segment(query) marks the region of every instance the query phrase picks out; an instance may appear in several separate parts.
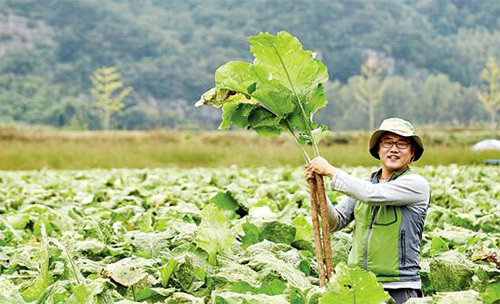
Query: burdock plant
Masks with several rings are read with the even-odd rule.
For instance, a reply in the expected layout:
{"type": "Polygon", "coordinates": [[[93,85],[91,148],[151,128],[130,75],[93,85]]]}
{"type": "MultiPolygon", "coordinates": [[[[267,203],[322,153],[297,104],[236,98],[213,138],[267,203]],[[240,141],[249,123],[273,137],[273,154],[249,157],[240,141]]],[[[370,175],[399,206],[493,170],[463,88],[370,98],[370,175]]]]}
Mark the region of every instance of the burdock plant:
{"type": "MultiPolygon", "coordinates": [[[[328,132],[328,127],[313,122],[313,115],[327,104],[323,84],[328,81],[328,72],[326,67],[311,51],[303,50],[300,41],[289,33],[282,31],[275,35],[266,32],[247,38],[251,45],[250,50],[254,56],[253,63],[238,61],[230,61],[217,69],[215,75],[215,87],[203,94],[195,106],[208,105],[222,108],[222,121],[218,129],[227,129],[232,125],[254,130],[261,135],[278,135],[284,132],[288,132],[300,148],[307,163],[311,160],[307,147],[311,147],[315,157],[320,155],[317,142],[328,132]]],[[[311,192],[312,218],[318,271],[320,275],[320,285],[324,287],[333,272],[333,268],[325,191],[322,176],[316,175],[314,180],[310,181],[311,192]],[[322,220],[322,238],[320,233],[318,211],[319,206],[322,220]]]]}

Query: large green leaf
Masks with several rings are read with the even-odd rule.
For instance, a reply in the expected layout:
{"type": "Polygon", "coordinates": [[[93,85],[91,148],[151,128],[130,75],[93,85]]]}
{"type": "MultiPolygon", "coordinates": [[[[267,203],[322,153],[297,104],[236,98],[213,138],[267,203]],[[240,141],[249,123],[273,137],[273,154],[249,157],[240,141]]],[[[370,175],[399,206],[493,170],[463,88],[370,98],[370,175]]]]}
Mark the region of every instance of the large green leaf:
{"type": "Polygon", "coordinates": [[[302,240],[311,241],[313,236],[313,232],[312,225],[309,223],[304,215],[300,215],[293,219],[292,224],[293,226],[296,230],[295,240],[302,240]]]}
{"type": "Polygon", "coordinates": [[[272,296],[263,294],[253,295],[255,294],[244,294],[232,292],[228,292],[224,291],[219,293],[214,293],[214,303],[217,304],[284,304],[288,303],[286,299],[283,295],[276,295],[272,296]]]}
{"type": "Polygon", "coordinates": [[[227,250],[235,240],[229,227],[228,222],[224,214],[215,206],[210,204],[205,207],[202,212],[202,220],[197,233],[197,242],[198,246],[206,251],[209,255],[209,262],[214,265],[216,262],[216,255],[221,251],[227,250]]]}
{"type": "MultiPolygon", "coordinates": [[[[307,102],[304,107],[307,119],[304,121],[304,116],[302,110],[298,107],[289,115],[287,117],[288,121],[295,131],[302,133],[303,136],[307,136],[307,128],[306,121],[311,129],[315,129],[317,128],[313,122],[313,115],[317,110],[326,106],[327,100],[325,94],[323,85],[319,85],[315,90],[311,91],[309,96],[307,96],[307,102]]],[[[318,133],[322,135],[314,135],[317,142],[328,133],[328,129],[325,125],[318,129],[322,131],[318,133]]],[[[307,138],[307,140],[303,143],[309,143],[311,139],[307,138]]]]}
{"type": "Polygon", "coordinates": [[[122,286],[129,287],[137,284],[147,279],[148,275],[143,269],[143,266],[147,264],[145,259],[139,259],[125,258],[115,263],[109,264],[102,272],[103,277],[109,278],[118,284],[122,286]]]}
{"type": "Polygon", "coordinates": [[[12,284],[11,282],[6,279],[2,277],[0,277],[0,303],[21,304],[25,304],[25,302],[21,296],[18,289],[16,285],[12,284]]]}
{"type": "Polygon", "coordinates": [[[174,259],[176,258],[170,258],[167,264],[161,267],[160,270],[160,281],[163,287],[167,287],[168,286],[168,282],[172,273],[173,273],[175,269],[178,265],[178,262],[174,259]]]}
{"type": "Polygon", "coordinates": [[[250,94],[249,89],[257,82],[257,78],[252,69],[252,65],[247,62],[232,61],[223,65],[216,70],[215,77],[215,81],[217,88],[223,88],[240,93],[246,94],[250,94]]]}
{"type": "Polygon", "coordinates": [[[323,84],[319,84],[316,88],[309,93],[308,100],[310,100],[310,102],[306,104],[306,112],[310,115],[314,114],[317,110],[322,108],[326,106],[327,102],[327,99],[325,93],[323,84]]]}
{"type": "MultiPolygon", "coordinates": [[[[30,302],[39,299],[42,295],[47,287],[51,285],[53,281],[53,277],[50,271],[50,251],[48,238],[44,223],[42,222],[41,226],[40,231],[42,237],[42,241],[40,245],[39,251],[37,254],[38,261],[39,273],[35,280],[22,292],[22,296],[25,301],[30,302]]],[[[46,219],[44,216],[40,219],[46,219]]]]}
{"type": "Polygon", "coordinates": [[[278,126],[279,128],[279,125],[281,118],[276,116],[271,112],[263,108],[256,108],[249,114],[248,119],[249,123],[251,124],[252,128],[267,127],[278,126]]]}
{"type": "Polygon", "coordinates": [[[250,50],[254,55],[254,69],[260,79],[275,80],[290,91],[296,93],[301,97],[308,95],[312,91],[321,83],[325,83],[328,79],[328,74],[327,69],[321,62],[313,57],[313,52],[302,50],[302,45],[298,39],[287,32],[282,31],[275,35],[268,33],[261,33],[256,36],[249,37],[248,40],[252,45],[250,50]]]}
{"type": "MultiPolygon", "coordinates": [[[[433,303],[442,304],[454,304],[458,303],[471,304],[478,304],[485,303],[481,299],[480,295],[477,291],[473,290],[463,290],[465,291],[447,292],[437,292],[433,297],[433,303]]],[[[497,303],[492,303],[495,304],[497,303]]]]}
{"type": "Polygon", "coordinates": [[[311,129],[312,115],[318,109],[327,105],[322,84],[328,80],[327,68],[318,60],[314,59],[311,51],[304,51],[298,39],[285,32],[281,32],[274,36],[268,33],[261,33],[248,39],[252,44],[251,49],[255,58],[253,68],[255,73],[259,78],[259,82],[253,96],[261,102],[269,109],[279,116],[289,115],[288,119],[291,127],[300,132],[306,132],[311,129]]]}
{"type": "Polygon", "coordinates": [[[243,230],[245,234],[241,237],[241,242],[244,249],[248,248],[251,245],[258,243],[260,240],[260,232],[259,228],[255,225],[249,222],[247,217],[247,222],[242,225],[243,230]]]}
{"type": "Polygon", "coordinates": [[[320,299],[320,304],[353,304],[357,303],[372,304],[380,304],[390,299],[389,295],[377,281],[375,276],[372,272],[367,272],[359,268],[349,268],[344,264],[339,264],[336,268],[335,274],[332,278],[328,286],[327,290],[320,299]]]}
{"type": "Polygon", "coordinates": [[[245,293],[259,294],[276,295],[284,294],[283,293],[287,287],[285,283],[274,275],[272,274],[266,276],[263,280],[259,288],[253,286],[247,282],[243,281],[236,282],[232,285],[231,290],[232,292],[245,293]]]}
{"type": "Polygon", "coordinates": [[[436,291],[440,292],[465,290],[471,288],[474,283],[473,277],[479,269],[476,264],[472,262],[463,254],[455,250],[447,251],[430,259],[431,280],[436,291]]]}
{"type": "Polygon", "coordinates": [[[280,82],[276,80],[269,80],[266,76],[262,76],[257,84],[255,92],[252,93],[252,97],[259,101],[264,107],[279,117],[283,117],[293,112],[296,106],[296,98],[293,93],[284,85],[280,82]]]}
{"type": "Polygon", "coordinates": [[[261,135],[268,136],[275,136],[280,134],[283,129],[281,125],[281,117],[278,117],[268,110],[260,107],[253,110],[248,117],[248,121],[250,124],[251,128],[261,135]]]}
{"type": "Polygon", "coordinates": [[[15,229],[24,229],[28,223],[30,219],[30,215],[28,214],[13,214],[15,215],[8,216],[7,219],[7,223],[13,227],[15,229]]]}
{"type": "Polygon", "coordinates": [[[278,221],[268,222],[264,223],[262,227],[260,236],[262,239],[266,239],[273,242],[278,243],[290,244],[294,241],[296,233],[296,228],[292,226],[282,222],[278,221]]]}
{"type": "Polygon", "coordinates": [[[493,282],[495,283],[490,283],[487,287],[483,295],[483,300],[484,302],[489,304],[491,303],[500,302],[500,282],[493,282]]]}
{"type": "Polygon", "coordinates": [[[223,112],[222,121],[219,128],[224,130],[229,128],[232,124],[244,128],[250,127],[250,122],[247,120],[251,112],[260,107],[254,104],[240,103],[230,103],[223,106],[223,112]]]}
{"type": "Polygon", "coordinates": [[[68,304],[84,304],[95,303],[94,301],[94,297],[96,293],[97,292],[85,284],[82,283],[77,285],[72,288],[72,294],[70,298],[65,302],[68,304]]]}
{"type": "MultiPolygon", "coordinates": [[[[262,126],[259,121],[254,119],[251,123],[251,128],[256,129],[263,127],[278,129],[277,126],[281,117],[291,112],[294,106],[292,102],[286,102],[276,103],[272,100],[286,100],[292,98],[288,91],[276,86],[269,86],[267,90],[258,89],[256,92],[257,84],[260,89],[265,84],[257,83],[258,79],[250,63],[244,62],[233,61],[225,64],[216,70],[215,79],[217,90],[216,105],[231,103],[235,104],[240,103],[259,105],[256,109],[259,112],[268,112],[277,121],[270,125],[268,121],[264,121],[262,126]],[[228,90],[227,96],[222,95],[228,90]]],[[[246,119],[242,122],[241,117],[232,114],[229,116],[226,110],[238,108],[226,108],[222,125],[227,125],[227,121],[231,122],[242,127],[247,127],[246,119]]]]}
{"type": "Polygon", "coordinates": [[[255,55],[253,64],[237,61],[231,61],[217,69],[215,77],[217,87],[205,93],[196,105],[210,105],[223,108],[222,120],[219,129],[228,129],[232,124],[245,128],[253,129],[261,135],[273,136],[281,134],[283,130],[291,131],[299,144],[314,144],[318,141],[327,133],[325,128],[319,128],[320,132],[312,138],[311,131],[318,127],[313,123],[312,115],[319,109],[325,106],[327,102],[322,84],[328,80],[328,72],[326,67],[321,61],[314,58],[314,54],[310,51],[303,50],[300,42],[297,38],[286,32],[280,32],[275,35],[264,33],[249,37],[248,41],[252,44],[249,50],[255,55]],[[299,140],[301,135],[309,136],[306,140],[299,140]]]}

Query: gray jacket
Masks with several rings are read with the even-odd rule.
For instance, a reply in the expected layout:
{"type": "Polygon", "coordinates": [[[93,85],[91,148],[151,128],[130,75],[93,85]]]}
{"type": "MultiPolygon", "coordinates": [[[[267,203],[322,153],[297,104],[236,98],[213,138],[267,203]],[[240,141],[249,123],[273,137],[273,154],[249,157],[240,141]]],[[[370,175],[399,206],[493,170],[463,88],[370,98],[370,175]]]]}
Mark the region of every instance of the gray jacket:
{"type": "Polygon", "coordinates": [[[409,172],[392,181],[387,182],[377,179],[381,171],[373,172],[371,182],[354,177],[339,169],[337,169],[333,178],[331,186],[332,190],[341,192],[347,196],[342,197],[339,203],[335,207],[330,203],[328,204],[329,220],[331,229],[335,231],[343,228],[355,219],[355,210],[356,204],[362,203],[377,206],[396,206],[401,208],[402,216],[401,222],[402,228],[409,232],[406,242],[409,249],[407,258],[409,263],[415,265],[417,276],[411,271],[407,281],[382,283],[385,288],[411,288],[420,289],[421,285],[420,278],[418,274],[419,267],[420,245],[422,236],[424,220],[426,215],[430,199],[430,189],[428,184],[422,176],[409,172]]]}

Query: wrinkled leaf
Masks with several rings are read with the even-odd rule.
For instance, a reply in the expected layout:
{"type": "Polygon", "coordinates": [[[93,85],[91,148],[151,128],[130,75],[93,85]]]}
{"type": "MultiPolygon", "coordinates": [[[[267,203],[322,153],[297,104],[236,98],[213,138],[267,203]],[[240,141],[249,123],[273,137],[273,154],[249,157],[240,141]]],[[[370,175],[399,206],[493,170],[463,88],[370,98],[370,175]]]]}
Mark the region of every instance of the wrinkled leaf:
{"type": "Polygon", "coordinates": [[[367,272],[359,268],[350,269],[344,264],[338,264],[335,270],[335,273],[327,286],[327,290],[320,299],[320,304],[353,304],[357,303],[372,304],[379,304],[389,300],[390,296],[377,281],[375,276],[372,272],[367,272]]]}
{"type": "Polygon", "coordinates": [[[197,238],[196,238],[198,246],[206,251],[209,255],[209,262],[214,265],[216,264],[216,257],[217,253],[229,249],[234,240],[234,236],[229,228],[228,222],[224,214],[214,205],[207,205],[203,210],[201,216],[202,220],[197,232],[197,238]]]}
{"type": "Polygon", "coordinates": [[[103,277],[110,278],[115,282],[123,286],[128,287],[135,285],[142,281],[147,279],[148,274],[141,268],[143,264],[139,262],[130,258],[125,258],[115,263],[107,265],[102,272],[103,277]]]}

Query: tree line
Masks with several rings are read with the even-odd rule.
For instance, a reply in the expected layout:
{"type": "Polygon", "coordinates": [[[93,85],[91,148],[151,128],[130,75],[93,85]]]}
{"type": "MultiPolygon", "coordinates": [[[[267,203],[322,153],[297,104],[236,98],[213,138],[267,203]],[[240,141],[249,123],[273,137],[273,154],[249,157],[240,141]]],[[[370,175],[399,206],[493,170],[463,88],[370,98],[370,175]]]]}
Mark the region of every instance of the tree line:
{"type": "Polygon", "coordinates": [[[230,60],[249,60],[246,38],[259,32],[286,30],[300,38],[305,48],[314,50],[328,67],[331,81],[326,86],[329,105],[320,118],[334,130],[368,128],[388,116],[400,116],[418,124],[455,125],[490,124],[499,109],[490,111],[478,100],[490,81],[481,76],[489,57],[500,59],[500,4],[497,0],[474,1],[447,0],[433,1],[370,0],[306,1],[267,0],[239,1],[215,0],[206,1],[196,0],[172,1],[150,0],[139,1],[127,0],[0,0],[0,122],[9,123],[43,124],[76,129],[104,129],[103,108],[96,105],[91,74],[103,67],[115,67],[121,74],[124,87],[134,88],[123,99],[119,111],[109,111],[109,128],[138,129],[162,128],[193,129],[214,128],[218,125],[218,113],[211,109],[195,110],[192,106],[202,93],[212,86],[215,68],[230,60]],[[364,71],[360,68],[368,61],[375,60],[384,67],[378,71],[364,71]]]}

